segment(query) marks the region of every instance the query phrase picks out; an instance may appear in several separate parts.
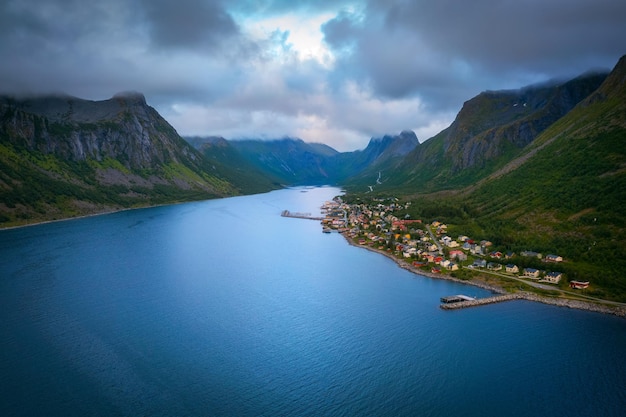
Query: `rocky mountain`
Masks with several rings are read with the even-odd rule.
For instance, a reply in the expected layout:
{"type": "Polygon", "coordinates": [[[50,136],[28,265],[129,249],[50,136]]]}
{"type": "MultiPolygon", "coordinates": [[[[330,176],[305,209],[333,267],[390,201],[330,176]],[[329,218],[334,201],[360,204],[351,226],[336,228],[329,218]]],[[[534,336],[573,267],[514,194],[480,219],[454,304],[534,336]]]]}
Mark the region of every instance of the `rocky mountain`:
{"type": "MultiPolygon", "coordinates": [[[[545,130],[598,88],[605,79],[607,74],[590,73],[561,84],[532,86],[512,91],[490,91],[482,93],[465,103],[452,124],[437,135],[416,147],[395,170],[393,176],[386,176],[385,185],[391,187],[409,187],[427,191],[456,188],[471,184],[493,172],[519,154],[545,130]]],[[[354,184],[372,183],[372,172],[368,177],[361,176],[352,180],[354,184]]]]}
{"type": "Polygon", "coordinates": [[[500,241],[530,246],[539,251],[557,248],[569,261],[562,269],[569,277],[592,281],[595,285],[594,294],[598,296],[626,300],[626,279],[622,276],[626,266],[626,175],[626,57],[622,57],[614,69],[600,86],[566,115],[554,123],[525,148],[524,153],[462,195],[463,201],[480,223],[497,230],[500,241]]]}
{"type": "MultiPolygon", "coordinates": [[[[517,92],[485,93],[467,102],[451,126],[410,153],[388,182],[376,186],[374,195],[391,195],[411,204],[406,215],[428,221],[437,220],[453,225],[456,232],[491,241],[498,250],[516,253],[531,250],[546,254],[556,252],[567,261],[554,266],[538,260],[517,259],[520,265],[548,271],[555,270],[564,273],[568,280],[584,280],[592,283],[586,294],[626,302],[626,209],[624,205],[626,198],[626,57],[622,57],[608,76],[589,75],[558,86],[526,89],[517,92]],[[604,80],[590,91],[600,79],[604,80]],[[517,109],[525,104],[527,110],[517,109]],[[403,179],[393,184],[395,178],[403,179]]],[[[370,191],[360,185],[364,193],[370,191]]]]}
{"type": "Polygon", "coordinates": [[[232,141],[231,145],[253,166],[264,173],[269,177],[277,180],[286,185],[309,185],[334,183],[335,179],[329,162],[338,152],[327,145],[319,144],[310,144],[296,138],[284,138],[276,140],[240,140],[232,141]]]}
{"type": "Polygon", "coordinates": [[[90,101],[67,96],[23,97],[0,97],[0,222],[19,223],[43,219],[59,218],[134,206],[231,195],[238,192],[228,181],[215,175],[202,154],[187,143],[176,132],[153,108],[147,105],[143,95],[136,93],[124,93],[103,101],[90,101]]]}
{"type": "MultiPolygon", "coordinates": [[[[388,135],[378,138],[372,138],[364,150],[341,153],[324,144],[306,143],[300,139],[288,138],[273,140],[236,140],[228,141],[223,138],[210,137],[202,138],[186,138],[189,142],[204,153],[210,160],[237,168],[241,176],[249,174],[260,180],[264,178],[273,184],[294,185],[338,184],[349,177],[356,175],[367,169],[377,169],[384,166],[388,167],[394,162],[398,162],[420,143],[413,131],[405,131],[396,136],[388,135]]],[[[230,181],[235,181],[232,176],[230,181]]]]}

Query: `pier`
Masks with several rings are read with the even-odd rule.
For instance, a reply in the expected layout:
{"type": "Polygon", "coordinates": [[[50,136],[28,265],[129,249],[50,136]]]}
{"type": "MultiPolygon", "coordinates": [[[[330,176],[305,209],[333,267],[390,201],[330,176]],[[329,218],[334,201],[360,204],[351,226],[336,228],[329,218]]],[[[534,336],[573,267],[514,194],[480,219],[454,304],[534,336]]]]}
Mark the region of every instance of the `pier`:
{"type": "Polygon", "coordinates": [[[455,296],[442,297],[440,300],[442,303],[447,304],[457,303],[465,301],[473,301],[477,300],[475,298],[464,295],[453,295],[455,296]]]}
{"type": "Polygon", "coordinates": [[[522,299],[526,298],[521,294],[506,294],[504,295],[500,295],[479,299],[475,299],[471,297],[456,295],[458,296],[442,297],[441,299],[442,303],[440,307],[447,310],[467,308],[477,306],[497,303],[511,300],[522,299]]]}
{"type": "Polygon", "coordinates": [[[314,216],[313,216],[309,213],[303,213],[293,212],[293,213],[288,210],[284,210],[281,214],[282,217],[286,217],[304,219],[315,220],[320,221],[324,219],[324,217],[314,216]]]}

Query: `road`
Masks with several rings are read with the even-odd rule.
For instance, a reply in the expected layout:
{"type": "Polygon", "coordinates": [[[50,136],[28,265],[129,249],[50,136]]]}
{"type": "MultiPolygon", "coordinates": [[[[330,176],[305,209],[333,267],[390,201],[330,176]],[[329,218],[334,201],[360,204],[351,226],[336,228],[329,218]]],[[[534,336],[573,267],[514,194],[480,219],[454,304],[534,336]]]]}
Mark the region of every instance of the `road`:
{"type": "Polygon", "coordinates": [[[426,228],[429,233],[431,237],[431,239],[438,247],[440,256],[441,255],[443,255],[443,248],[441,244],[438,239],[436,239],[430,227],[430,225],[426,225],[426,228]]]}
{"type": "MultiPolygon", "coordinates": [[[[546,285],[530,281],[525,279],[519,278],[514,276],[501,273],[480,269],[480,272],[486,273],[518,281],[533,287],[540,289],[558,292],[562,294],[572,295],[576,297],[590,300],[607,304],[622,306],[626,306],[626,303],[624,303],[607,300],[585,295],[578,292],[563,290],[554,286],[546,285]]],[[[470,269],[476,271],[476,268],[469,268],[467,265],[462,268],[470,269]]]]}

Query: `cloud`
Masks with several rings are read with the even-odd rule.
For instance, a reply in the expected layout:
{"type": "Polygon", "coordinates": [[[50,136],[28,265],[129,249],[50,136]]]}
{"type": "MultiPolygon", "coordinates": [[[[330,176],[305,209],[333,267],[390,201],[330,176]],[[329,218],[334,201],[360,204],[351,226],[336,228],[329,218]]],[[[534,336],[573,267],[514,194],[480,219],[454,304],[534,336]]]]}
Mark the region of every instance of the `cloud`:
{"type": "Polygon", "coordinates": [[[211,52],[222,47],[225,42],[239,34],[239,27],[223,6],[221,1],[211,0],[204,1],[190,0],[179,0],[175,1],[163,0],[141,0],[141,9],[145,18],[145,23],[155,48],[199,49],[205,52],[211,52]]]}
{"type": "Polygon", "coordinates": [[[487,89],[515,88],[554,78],[574,77],[590,69],[611,68],[624,52],[626,3],[613,0],[532,0],[524,1],[494,0],[425,2],[404,0],[334,1],[183,0],[176,2],[153,0],[90,2],[75,0],[8,0],[0,3],[0,93],[39,93],[62,92],[88,99],[105,99],[122,90],[143,91],[148,101],[183,135],[222,135],[228,138],[300,136],[304,140],[328,143],[340,150],[364,148],[370,137],[413,128],[422,141],[448,126],[465,101],[487,89]]]}
{"type": "Polygon", "coordinates": [[[441,105],[447,106],[470,93],[489,89],[510,88],[556,76],[573,77],[595,66],[612,66],[624,52],[626,33],[626,3],[613,0],[600,0],[596,2],[581,0],[532,0],[521,2],[490,0],[480,0],[473,2],[446,0],[435,2],[423,2],[399,0],[372,0],[365,10],[365,16],[344,14],[327,23],[323,28],[328,43],[342,58],[338,61],[344,74],[359,74],[361,82],[369,81],[377,94],[392,97],[417,95],[436,106],[441,105]]]}

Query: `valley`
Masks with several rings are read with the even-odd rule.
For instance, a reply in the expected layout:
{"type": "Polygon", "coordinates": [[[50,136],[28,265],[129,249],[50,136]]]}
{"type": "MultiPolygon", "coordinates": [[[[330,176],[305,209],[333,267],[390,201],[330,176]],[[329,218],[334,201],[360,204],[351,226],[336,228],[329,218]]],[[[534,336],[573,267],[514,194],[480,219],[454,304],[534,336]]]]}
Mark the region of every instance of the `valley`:
{"type": "MultiPolygon", "coordinates": [[[[623,203],[626,199],[626,57],[622,57],[610,73],[587,73],[565,82],[524,87],[518,90],[486,91],[465,102],[451,125],[433,137],[420,141],[412,130],[371,138],[366,149],[340,153],[327,145],[289,137],[272,140],[248,139],[230,140],[215,136],[184,138],[137,93],[123,93],[102,101],[91,101],[69,96],[0,97],[0,227],[9,227],[133,208],[259,193],[297,185],[340,185],[346,192],[345,199],[353,205],[394,198],[406,209],[397,216],[450,225],[449,233],[489,241],[502,253],[532,250],[543,253],[557,253],[565,259],[559,270],[565,278],[559,284],[564,290],[570,281],[590,282],[589,294],[604,299],[626,302],[626,213],[623,203]]],[[[518,267],[542,270],[543,264],[524,258],[518,267]]],[[[465,267],[453,272],[462,277],[470,273],[465,267]]]]}

